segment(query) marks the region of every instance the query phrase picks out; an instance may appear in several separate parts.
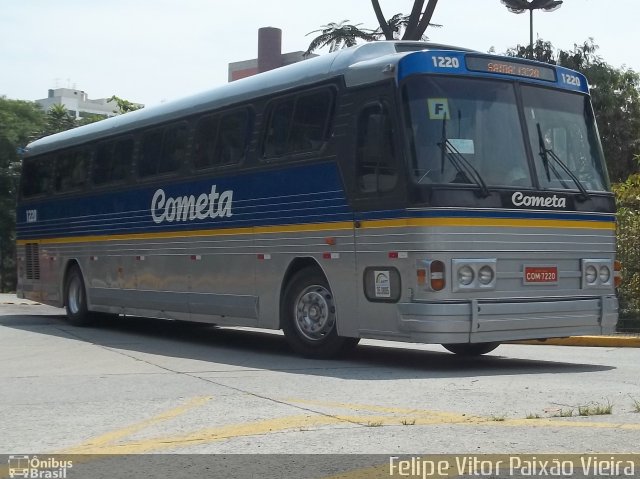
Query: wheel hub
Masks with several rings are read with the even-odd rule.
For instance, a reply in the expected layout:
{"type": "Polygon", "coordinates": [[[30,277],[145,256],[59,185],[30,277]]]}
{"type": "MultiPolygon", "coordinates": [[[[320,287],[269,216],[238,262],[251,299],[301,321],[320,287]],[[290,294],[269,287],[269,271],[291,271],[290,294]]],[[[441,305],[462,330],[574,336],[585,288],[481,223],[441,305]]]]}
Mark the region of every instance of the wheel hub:
{"type": "Polygon", "coordinates": [[[327,289],[322,286],[310,286],[303,291],[299,296],[296,302],[295,323],[299,332],[307,339],[313,341],[322,340],[331,330],[335,322],[335,308],[332,295],[327,289]]]}

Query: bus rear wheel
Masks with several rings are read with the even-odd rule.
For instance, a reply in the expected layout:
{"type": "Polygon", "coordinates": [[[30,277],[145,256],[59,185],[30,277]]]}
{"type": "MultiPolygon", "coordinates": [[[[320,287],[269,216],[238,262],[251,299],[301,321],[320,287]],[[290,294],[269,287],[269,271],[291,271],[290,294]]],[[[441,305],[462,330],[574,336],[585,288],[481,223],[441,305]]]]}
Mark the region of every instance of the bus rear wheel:
{"type": "Polygon", "coordinates": [[[287,284],[283,299],[283,310],[282,327],[288,343],[295,352],[307,357],[320,359],[334,357],[351,349],[357,345],[359,338],[342,337],[337,334],[337,318],[335,301],[329,285],[323,274],[315,268],[306,268],[296,273],[287,284]]]}
{"type": "Polygon", "coordinates": [[[458,355],[470,357],[471,356],[477,356],[485,354],[490,352],[496,349],[501,343],[495,342],[487,342],[485,343],[469,343],[447,344],[443,344],[442,346],[449,351],[458,355]]]}
{"type": "Polygon", "coordinates": [[[65,286],[65,306],[68,322],[75,326],[85,326],[91,324],[93,318],[87,308],[86,292],[83,277],[79,267],[74,265],[70,269],[67,275],[65,286]]]}

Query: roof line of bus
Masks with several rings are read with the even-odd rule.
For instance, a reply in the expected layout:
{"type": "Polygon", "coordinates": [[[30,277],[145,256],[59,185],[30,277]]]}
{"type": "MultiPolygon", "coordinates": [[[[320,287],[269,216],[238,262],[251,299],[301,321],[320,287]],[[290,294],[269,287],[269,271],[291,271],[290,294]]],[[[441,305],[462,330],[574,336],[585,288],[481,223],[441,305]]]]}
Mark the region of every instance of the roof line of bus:
{"type": "Polygon", "coordinates": [[[473,52],[474,50],[447,45],[424,42],[398,41],[379,41],[360,45],[309,59],[229,83],[191,96],[131,112],[79,127],[36,140],[27,146],[26,152],[28,156],[62,148],[78,145],[95,139],[104,138],[200,113],[240,103],[245,100],[284,91],[341,75],[355,64],[376,59],[389,63],[391,56],[395,63],[406,55],[416,51],[431,50],[441,50],[473,52]]]}

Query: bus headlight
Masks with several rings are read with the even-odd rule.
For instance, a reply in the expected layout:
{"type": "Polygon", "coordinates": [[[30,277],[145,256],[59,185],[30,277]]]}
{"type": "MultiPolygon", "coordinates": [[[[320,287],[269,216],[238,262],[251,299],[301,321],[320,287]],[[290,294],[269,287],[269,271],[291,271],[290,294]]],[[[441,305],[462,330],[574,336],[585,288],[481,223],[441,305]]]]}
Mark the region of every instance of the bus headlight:
{"type": "Polygon", "coordinates": [[[478,279],[480,283],[484,285],[488,285],[493,281],[494,277],[494,272],[488,265],[484,265],[486,266],[481,267],[478,272],[478,279]]]}
{"type": "Polygon", "coordinates": [[[464,286],[468,286],[473,282],[474,278],[474,271],[469,265],[465,265],[458,269],[458,281],[460,285],[464,286]]]}
{"type": "Polygon", "coordinates": [[[614,284],[614,276],[612,272],[614,267],[614,263],[612,260],[598,259],[581,259],[582,279],[582,288],[585,289],[597,288],[595,289],[613,288],[614,284]]]}
{"type": "Polygon", "coordinates": [[[452,259],[452,269],[457,280],[453,285],[453,291],[478,291],[495,289],[496,283],[497,259],[452,259]]]}
{"type": "Polygon", "coordinates": [[[585,270],[585,279],[587,283],[587,284],[591,285],[595,283],[597,279],[598,274],[596,269],[593,265],[589,265],[585,270]]]}

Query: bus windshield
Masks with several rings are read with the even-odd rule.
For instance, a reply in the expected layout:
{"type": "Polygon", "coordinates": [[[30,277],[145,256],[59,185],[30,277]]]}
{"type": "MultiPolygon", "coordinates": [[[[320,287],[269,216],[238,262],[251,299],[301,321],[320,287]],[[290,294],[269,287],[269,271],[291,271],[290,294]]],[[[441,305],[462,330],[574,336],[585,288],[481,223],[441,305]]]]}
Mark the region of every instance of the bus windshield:
{"type": "Polygon", "coordinates": [[[594,120],[587,97],[582,95],[532,86],[522,86],[522,92],[528,139],[523,136],[514,83],[492,80],[443,77],[416,76],[408,79],[403,92],[406,103],[411,145],[413,150],[412,171],[416,182],[420,184],[466,184],[482,190],[488,187],[501,188],[530,188],[604,191],[608,186],[594,120]],[[524,141],[531,142],[535,168],[529,168],[524,141]]]}
{"type": "Polygon", "coordinates": [[[576,189],[576,179],[586,190],[603,191],[608,189],[608,180],[604,166],[604,161],[593,114],[587,97],[582,95],[532,86],[522,86],[522,92],[525,117],[539,183],[544,189],[576,189]],[[566,170],[573,173],[573,179],[566,170]]]}

